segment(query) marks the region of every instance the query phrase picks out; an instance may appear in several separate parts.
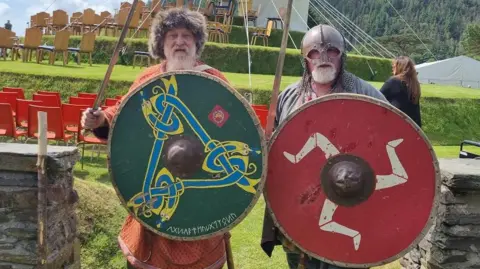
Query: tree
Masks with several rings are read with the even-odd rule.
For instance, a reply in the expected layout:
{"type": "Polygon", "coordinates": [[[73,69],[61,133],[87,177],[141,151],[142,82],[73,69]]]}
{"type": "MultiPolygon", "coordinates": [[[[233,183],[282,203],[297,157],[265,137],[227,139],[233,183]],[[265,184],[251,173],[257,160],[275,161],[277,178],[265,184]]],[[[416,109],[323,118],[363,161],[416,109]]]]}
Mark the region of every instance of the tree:
{"type": "Polygon", "coordinates": [[[463,37],[461,43],[462,46],[467,55],[472,56],[480,56],[480,24],[468,24],[463,34],[463,37]]]}
{"type": "Polygon", "coordinates": [[[391,35],[389,36],[384,36],[376,39],[376,40],[393,53],[397,55],[404,55],[408,56],[414,54],[421,54],[425,51],[425,47],[423,46],[422,42],[427,45],[431,45],[431,40],[427,39],[422,39],[420,40],[413,34],[404,33],[406,34],[391,35]]]}

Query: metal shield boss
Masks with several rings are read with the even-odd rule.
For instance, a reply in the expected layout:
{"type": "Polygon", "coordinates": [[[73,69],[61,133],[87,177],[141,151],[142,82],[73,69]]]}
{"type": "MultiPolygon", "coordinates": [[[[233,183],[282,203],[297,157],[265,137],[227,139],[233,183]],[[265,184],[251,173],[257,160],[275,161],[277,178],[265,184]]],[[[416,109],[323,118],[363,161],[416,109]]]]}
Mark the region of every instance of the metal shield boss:
{"type": "Polygon", "coordinates": [[[130,215],[154,233],[175,240],[195,240],[204,239],[222,234],[230,230],[246,217],[262,193],[267,164],[266,143],[260,123],[253,110],[242,96],[223,81],[209,74],[192,71],[179,71],[164,74],[148,81],[133,91],[123,100],[113,121],[109,139],[109,167],[113,184],[120,199],[130,215]]]}
{"type": "Polygon", "coordinates": [[[282,234],[302,251],[313,257],[338,266],[362,268],[377,266],[391,262],[403,256],[423,238],[431,225],[436,210],[440,179],[438,163],[433,149],[425,135],[410,118],[389,104],[364,95],[348,94],[332,94],[307,103],[291,114],[276,130],[269,145],[268,173],[265,188],[265,198],[273,219],[282,234]]]}

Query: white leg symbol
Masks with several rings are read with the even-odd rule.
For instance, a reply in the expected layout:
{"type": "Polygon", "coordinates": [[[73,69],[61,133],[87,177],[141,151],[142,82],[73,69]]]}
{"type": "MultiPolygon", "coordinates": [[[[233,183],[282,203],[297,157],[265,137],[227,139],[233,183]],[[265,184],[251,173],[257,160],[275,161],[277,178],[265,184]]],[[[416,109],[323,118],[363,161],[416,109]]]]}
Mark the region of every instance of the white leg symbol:
{"type": "Polygon", "coordinates": [[[321,149],[325,153],[325,157],[328,158],[335,155],[339,154],[339,151],[337,149],[326,137],[319,133],[314,133],[306,142],[301,150],[295,155],[293,155],[287,152],[284,152],[284,156],[291,162],[295,164],[299,162],[311,151],[317,147],[321,149]]]}
{"type": "Polygon", "coordinates": [[[392,174],[388,175],[381,175],[377,176],[376,190],[388,188],[404,183],[408,180],[408,176],[395,151],[395,149],[399,144],[403,142],[403,139],[398,139],[389,142],[386,146],[386,150],[392,167],[392,174]]]}
{"type": "Polygon", "coordinates": [[[360,244],[361,238],[361,234],[357,231],[351,229],[336,222],[332,222],[333,215],[338,206],[330,200],[326,199],[323,206],[319,222],[320,229],[329,232],[341,234],[348,236],[353,238],[353,241],[355,250],[358,250],[360,244]]]}

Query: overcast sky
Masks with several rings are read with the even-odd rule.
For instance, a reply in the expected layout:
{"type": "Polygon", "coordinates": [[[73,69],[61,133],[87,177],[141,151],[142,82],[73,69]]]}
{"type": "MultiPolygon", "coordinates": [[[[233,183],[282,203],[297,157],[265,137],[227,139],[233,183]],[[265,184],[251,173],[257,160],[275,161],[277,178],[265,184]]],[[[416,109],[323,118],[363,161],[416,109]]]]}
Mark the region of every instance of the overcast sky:
{"type": "Polygon", "coordinates": [[[83,12],[84,9],[91,8],[95,10],[97,14],[106,10],[112,13],[119,8],[121,2],[128,1],[132,4],[133,0],[0,0],[0,26],[3,28],[8,19],[13,26],[12,29],[18,36],[23,36],[27,27],[27,22],[29,22],[31,16],[39,12],[45,11],[52,15],[53,10],[60,9],[65,10],[70,17],[73,12],[83,12]]]}

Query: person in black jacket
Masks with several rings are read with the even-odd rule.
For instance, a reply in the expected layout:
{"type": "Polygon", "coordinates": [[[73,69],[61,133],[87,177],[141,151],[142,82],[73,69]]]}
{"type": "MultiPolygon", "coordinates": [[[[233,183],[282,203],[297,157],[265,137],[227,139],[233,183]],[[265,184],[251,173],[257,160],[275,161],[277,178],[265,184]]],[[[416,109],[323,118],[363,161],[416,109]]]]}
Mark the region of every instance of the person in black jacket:
{"type": "Polygon", "coordinates": [[[422,126],[420,107],[421,86],[418,80],[414,62],[408,56],[400,56],[393,60],[392,65],[393,76],[386,81],[380,90],[389,102],[407,115],[421,128],[422,126]]]}

